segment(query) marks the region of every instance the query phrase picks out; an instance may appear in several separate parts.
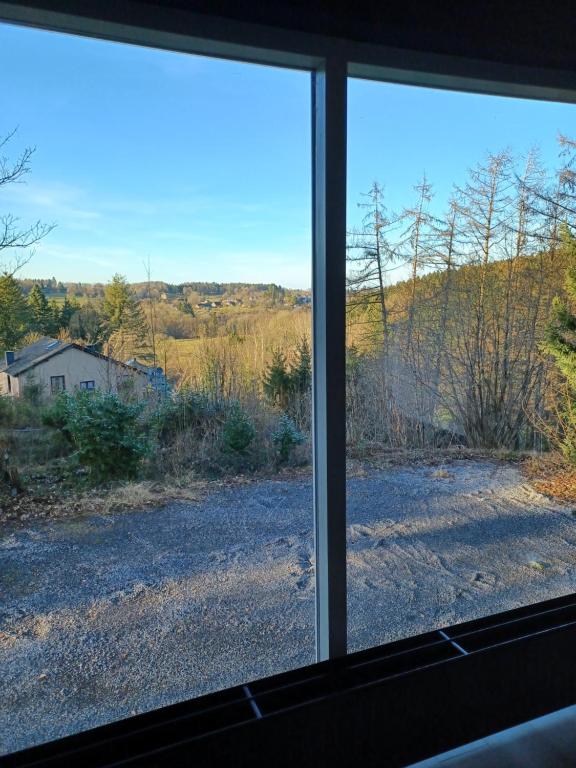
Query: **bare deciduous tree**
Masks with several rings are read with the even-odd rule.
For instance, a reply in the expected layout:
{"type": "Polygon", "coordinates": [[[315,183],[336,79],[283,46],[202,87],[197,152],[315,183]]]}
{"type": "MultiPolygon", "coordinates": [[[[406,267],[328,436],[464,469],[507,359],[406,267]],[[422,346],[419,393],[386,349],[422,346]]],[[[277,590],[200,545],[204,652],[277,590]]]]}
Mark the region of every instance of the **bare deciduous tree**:
{"type": "MultiPolygon", "coordinates": [[[[11,214],[0,215],[0,256],[11,251],[16,251],[8,261],[0,262],[0,268],[2,272],[13,275],[32,257],[31,253],[26,254],[22,252],[30,249],[49,233],[54,228],[55,224],[44,224],[40,220],[30,225],[22,225],[19,219],[11,214]]],[[[16,129],[0,139],[0,190],[8,185],[22,183],[25,177],[30,171],[31,159],[35,149],[30,147],[26,148],[17,156],[15,160],[11,160],[4,154],[9,143],[14,137],[16,129]]]]}
{"type": "Polygon", "coordinates": [[[375,181],[367,194],[363,194],[367,201],[358,205],[366,211],[361,227],[348,233],[348,243],[347,256],[349,267],[347,283],[349,294],[348,308],[350,313],[358,315],[352,321],[366,325],[364,335],[367,340],[381,339],[385,355],[386,353],[390,319],[386,298],[387,274],[394,268],[398,259],[397,254],[390,244],[390,234],[398,224],[398,219],[389,215],[385,205],[383,188],[375,181]]]}

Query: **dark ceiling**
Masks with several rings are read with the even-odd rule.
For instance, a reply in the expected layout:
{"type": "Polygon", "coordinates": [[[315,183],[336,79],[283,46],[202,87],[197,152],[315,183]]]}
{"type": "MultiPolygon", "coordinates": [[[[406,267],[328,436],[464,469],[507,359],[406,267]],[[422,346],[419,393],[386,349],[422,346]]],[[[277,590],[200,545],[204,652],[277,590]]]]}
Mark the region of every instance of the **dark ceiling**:
{"type": "Polygon", "coordinates": [[[576,69],[576,3],[563,0],[534,1],[526,0],[486,0],[482,2],[475,0],[407,0],[390,2],[385,0],[356,0],[349,2],[322,0],[141,0],[155,5],[179,7],[220,16],[278,26],[289,29],[314,32],[424,51],[459,55],[508,63],[576,69]]]}
{"type": "MultiPolygon", "coordinates": [[[[169,12],[170,8],[184,9],[225,18],[275,26],[290,30],[304,31],[409,49],[462,56],[504,63],[576,70],[576,1],[550,0],[546,3],[527,0],[510,0],[506,2],[495,0],[444,0],[393,0],[355,0],[351,2],[320,0],[132,0],[131,7],[155,6],[169,12]]],[[[110,12],[127,10],[123,0],[13,0],[20,4],[84,13],[88,8],[107,17],[110,12]]]]}

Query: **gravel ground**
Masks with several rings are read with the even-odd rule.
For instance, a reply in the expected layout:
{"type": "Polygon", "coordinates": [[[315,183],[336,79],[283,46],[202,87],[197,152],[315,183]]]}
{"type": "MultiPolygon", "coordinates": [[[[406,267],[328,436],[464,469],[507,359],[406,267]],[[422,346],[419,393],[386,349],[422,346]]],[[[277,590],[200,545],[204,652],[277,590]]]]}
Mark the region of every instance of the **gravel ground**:
{"type": "MultiPolygon", "coordinates": [[[[219,489],[198,503],[176,503],[161,509],[38,523],[25,530],[0,530],[0,752],[8,752],[196,695],[313,662],[314,639],[314,580],[311,483],[294,480],[252,483],[219,489]]],[[[561,506],[532,491],[514,465],[484,461],[460,461],[441,472],[429,467],[397,468],[348,480],[349,594],[350,645],[353,650],[563,594],[576,590],[576,520],[569,507],[561,506]]]]}

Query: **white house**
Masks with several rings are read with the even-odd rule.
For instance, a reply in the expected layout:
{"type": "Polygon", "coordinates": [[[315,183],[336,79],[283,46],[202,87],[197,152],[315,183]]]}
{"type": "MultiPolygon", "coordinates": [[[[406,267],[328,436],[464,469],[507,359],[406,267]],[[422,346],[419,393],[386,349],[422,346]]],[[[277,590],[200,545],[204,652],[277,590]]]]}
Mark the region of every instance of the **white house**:
{"type": "Polygon", "coordinates": [[[149,388],[148,375],[136,367],[111,358],[75,343],[62,341],[46,337],[42,338],[18,351],[6,351],[3,359],[0,363],[0,395],[20,396],[27,385],[39,386],[45,395],[55,395],[62,391],[73,392],[77,390],[100,390],[108,392],[128,391],[139,397],[144,396],[149,388]]]}

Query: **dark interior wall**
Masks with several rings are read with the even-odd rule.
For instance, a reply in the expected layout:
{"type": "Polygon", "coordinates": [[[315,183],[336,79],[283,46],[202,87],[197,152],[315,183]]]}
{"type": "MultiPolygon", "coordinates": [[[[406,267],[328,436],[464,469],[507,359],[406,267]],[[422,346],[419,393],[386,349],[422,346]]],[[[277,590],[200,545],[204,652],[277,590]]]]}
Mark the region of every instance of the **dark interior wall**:
{"type": "MultiPolygon", "coordinates": [[[[393,0],[355,0],[351,3],[340,0],[132,0],[131,7],[155,6],[168,14],[171,8],[242,21],[274,26],[287,30],[302,31],[420,51],[454,55],[514,65],[527,65],[555,69],[576,70],[576,3],[565,0],[483,0],[393,0]]],[[[91,5],[95,12],[107,16],[112,9],[119,11],[125,3],[121,0],[11,0],[17,4],[81,12],[91,5]]]]}

